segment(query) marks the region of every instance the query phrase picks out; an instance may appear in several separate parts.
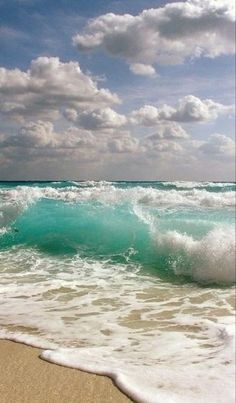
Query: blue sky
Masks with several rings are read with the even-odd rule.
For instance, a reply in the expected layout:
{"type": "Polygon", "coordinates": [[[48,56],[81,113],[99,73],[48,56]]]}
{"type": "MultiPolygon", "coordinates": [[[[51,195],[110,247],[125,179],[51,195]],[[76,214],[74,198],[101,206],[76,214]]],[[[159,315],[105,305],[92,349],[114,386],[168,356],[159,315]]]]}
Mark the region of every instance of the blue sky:
{"type": "Polygon", "coordinates": [[[233,25],[235,19],[234,0],[189,0],[177,3],[173,1],[131,0],[114,1],[104,0],[9,0],[0,0],[1,23],[0,28],[0,179],[109,179],[234,180],[234,158],[235,49],[233,25]]]}

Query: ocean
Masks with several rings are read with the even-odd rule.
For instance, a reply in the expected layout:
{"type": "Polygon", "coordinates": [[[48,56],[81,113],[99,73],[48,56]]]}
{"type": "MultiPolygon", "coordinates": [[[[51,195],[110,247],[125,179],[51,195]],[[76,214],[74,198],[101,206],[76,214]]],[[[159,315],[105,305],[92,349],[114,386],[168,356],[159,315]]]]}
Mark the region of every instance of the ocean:
{"type": "Polygon", "coordinates": [[[111,376],[117,386],[137,402],[177,402],[181,403],[208,402],[234,403],[235,399],[235,195],[235,183],[191,182],[86,182],[67,181],[63,182],[0,182],[0,337],[43,348],[42,359],[94,373],[111,376]]]}

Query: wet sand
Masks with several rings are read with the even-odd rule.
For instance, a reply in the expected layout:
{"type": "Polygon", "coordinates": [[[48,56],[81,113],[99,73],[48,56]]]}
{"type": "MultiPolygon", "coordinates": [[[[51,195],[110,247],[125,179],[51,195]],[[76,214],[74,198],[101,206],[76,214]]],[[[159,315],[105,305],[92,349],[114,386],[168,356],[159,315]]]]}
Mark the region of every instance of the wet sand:
{"type": "Polygon", "coordinates": [[[115,387],[112,381],[107,377],[90,374],[74,369],[72,369],[48,363],[39,358],[41,350],[17,343],[0,339],[0,397],[1,403],[65,403],[127,403],[131,401],[115,387]]]}

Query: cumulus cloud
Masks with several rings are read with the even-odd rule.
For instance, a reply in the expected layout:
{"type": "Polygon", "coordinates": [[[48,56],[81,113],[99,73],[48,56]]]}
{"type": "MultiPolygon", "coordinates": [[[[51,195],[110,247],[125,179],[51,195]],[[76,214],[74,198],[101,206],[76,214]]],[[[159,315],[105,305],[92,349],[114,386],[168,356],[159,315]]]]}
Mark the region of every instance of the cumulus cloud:
{"type": "Polygon", "coordinates": [[[214,102],[213,100],[209,99],[202,100],[192,95],[190,95],[185,97],[180,100],[175,111],[170,117],[169,119],[183,122],[206,121],[216,119],[220,115],[229,115],[234,113],[235,109],[235,105],[225,105],[218,103],[214,102]]]}
{"type": "Polygon", "coordinates": [[[83,111],[80,113],[73,109],[66,110],[64,115],[68,120],[81,127],[87,130],[116,129],[125,125],[127,120],[125,116],[117,113],[112,108],[106,107],[108,108],[89,110],[83,111]]]}
{"type": "Polygon", "coordinates": [[[159,128],[157,133],[138,139],[127,130],[114,130],[111,132],[101,130],[97,132],[73,126],[61,132],[57,132],[51,122],[38,120],[34,122],[29,122],[22,126],[16,134],[7,135],[3,134],[0,137],[0,148],[5,164],[11,164],[13,160],[15,165],[20,161],[48,161],[58,159],[63,161],[64,159],[78,162],[95,161],[99,161],[115,154],[120,155],[131,155],[140,157],[164,154],[166,158],[183,150],[181,145],[177,144],[177,140],[186,138],[187,134],[177,123],[165,124],[159,128]]]}
{"type": "Polygon", "coordinates": [[[166,142],[156,143],[152,144],[150,151],[153,153],[153,152],[164,153],[173,154],[182,153],[184,150],[184,148],[179,144],[175,142],[168,142],[164,141],[166,142]]]}
{"type": "Polygon", "coordinates": [[[148,136],[145,138],[143,143],[146,155],[151,157],[155,157],[157,154],[160,159],[161,156],[165,158],[166,159],[171,158],[174,156],[178,157],[177,156],[184,153],[184,147],[180,144],[175,141],[167,139],[161,139],[157,136],[153,135],[154,136],[148,136]]]}
{"type": "Polygon", "coordinates": [[[112,153],[134,153],[140,151],[142,151],[142,147],[140,147],[140,143],[138,139],[132,136],[128,133],[125,133],[125,135],[121,136],[115,138],[110,140],[108,143],[108,150],[112,153]]]}
{"type": "Polygon", "coordinates": [[[67,108],[77,108],[105,107],[115,103],[119,102],[118,96],[105,89],[98,89],[97,82],[91,77],[83,73],[80,68],[79,63],[75,62],[62,63],[59,58],[51,57],[40,57],[32,61],[29,71],[23,71],[16,69],[11,70],[4,68],[0,68],[0,94],[1,98],[0,105],[0,113],[6,116],[17,119],[33,118],[54,119],[58,117],[61,111],[67,108]]]}
{"type": "Polygon", "coordinates": [[[163,139],[167,140],[171,140],[173,139],[178,140],[183,139],[187,139],[189,136],[183,128],[178,124],[174,122],[167,122],[163,124],[159,124],[156,128],[156,132],[146,137],[147,142],[155,143],[155,142],[163,139]]]}
{"type": "Polygon", "coordinates": [[[104,165],[106,169],[114,163],[118,166],[138,169],[142,165],[150,167],[155,163],[160,168],[162,163],[167,167],[181,165],[186,161],[192,163],[201,160],[204,167],[215,161],[224,165],[229,161],[233,162],[234,150],[234,143],[232,139],[222,134],[214,134],[205,142],[186,140],[186,133],[182,131],[178,124],[174,122],[168,122],[158,128],[156,133],[143,137],[137,138],[128,131],[119,129],[111,134],[104,131],[94,132],[76,127],[72,127],[61,132],[57,132],[50,121],[40,121],[30,122],[21,127],[16,134],[9,135],[1,133],[0,138],[0,163],[2,171],[18,166],[22,168],[34,169],[38,167],[43,171],[44,167],[56,166],[57,171],[65,163],[71,166],[87,169],[88,164],[92,164],[95,170],[104,165]]]}
{"type": "Polygon", "coordinates": [[[200,146],[199,149],[203,154],[210,156],[217,157],[221,158],[222,157],[230,158],[235,156],[235,141],[231,138],[225,135],[221,134],[212,134],[209,139],[200,146]]]}
{"type": "Polygon", "coordinates": [[[220,55],[233,54],[235,50],[234,36],[235,8],[234,0],[188,0],[184,2],[173,2],[159,8],[143,10],[139,15],[135,16],[129,14],[119,15],[109,13],[90,20],[82,33],[75,35],[73,39],[74,44],[80,51],[88,51],[98,48],[104,48],[110,55],[125,59],[130,65],[130,69],[136,74],[143,74],[148,71],[153,74],[152,65],[156,63],[163,64],[181,64],[188,58],[196,58],[204,56],[213,58],[220,55]]]}
{"type": "MultiPolygon", "coordinates": [[[[167,120],[167,116],[170,117],[173,112],[173,108],[169,107],[167,111],[163,114],[162,112],[162,119],[160,116],[160,108],[150,105],[145,105],[139,109],[132,112],[130,116],[130,123],[136,125],[140,125],[148,127],[152,127],[155,126],[160,123],[161,120],[167,120]]],[[[165,105],[162,109],[167,109],[165,105]]]]}
{"type": "Polygon", "coordinates": [[[225,105],[212,101],[214,100],[208,99],[202,100],[197,97],[192,95],[188,95],[178,101],[176,107],[164,104],[163,106],[157,107],[150,105],[146,105],[138,110],[131,112],[130,121],[133,124],[138,124],[149,127],[156,126],[161,121],[193,122],[203,122],[215,119],[221,115],[229,115],[235,112],[235,105],[225,105]]]}
{"type": "Polygon", "coordinates": [[[55,132],[54,127],[52,123],[47,121],[39,121],[34,122],[30,122],[20,128],[18,134],[6,136],[6,134],[0,143],[0,148],[13,148],[34,149],[55,149],[55,153],[57,149],[73,149],[93,146],[96,144],[96,140],[94,136],[88,131],[83,131],[76,128],[70,128],[62,133],[55,132]]]}
{"type": "Polygon", "coordinates": [[[3,145],[6,147],[17,147],[34,148],[56,147],[57,142],[53,128],[53,124],[50,122],[45,122],[39,121],[37,122],[31,122],[26,125],[19,130],[19,134],[10,136],[6,140],[3,145]]]}
{"type": "Polygon", "coordinates": [[[22,126],[16,134],[9,135],[3,134],[0,135],[0,149],[5,161],[17,163],[16,161],[37,159],[44,160],[53,160],[58,157],[61,159],[70,159],[80,162],[90,160],[98,161],[104,156],[109,154],[134,153],[139,151],[143,148],[139,148],[139,140],[132,136],[129,131],[120,130],[116,132],[106,132],[101,131],[97,136],[92,132],[88,130],[75,127],[71,127],[61,132],[57,132],[51,122],[39,120],[35,122],[29,122],[22,126]]]}
{"type": "Polygon", "coordinates": [[[156,72],[154,67],[150,65],[139,63],[135,63],[130,65],[130,69],[134,74],[146,76],[151,76],[155,75],[156,72]]]}

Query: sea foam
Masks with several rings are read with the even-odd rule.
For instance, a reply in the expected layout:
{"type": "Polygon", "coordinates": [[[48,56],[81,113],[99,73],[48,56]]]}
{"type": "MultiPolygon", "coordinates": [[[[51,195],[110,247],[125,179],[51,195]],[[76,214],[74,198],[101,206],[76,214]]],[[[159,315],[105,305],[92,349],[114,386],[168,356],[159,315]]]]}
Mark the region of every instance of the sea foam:
{"type": "Polygon", "coordinates": [[[201,281],[211,281],[221,283],[235,283],[235,232],[234,228],[217,228],[210,232],[200,240],[196,240],[192,237],[175,231],[170,231],[163,235],[157,235],[157,247],[162,248],[169,254],[172,266],[176,274],[183,274],[190,275],[195,279],[201,281]]]}
{"type": "Polygon", "coordinates": [[[202,402],[206,400],[214,402],[234,402],[234,342],[233,289],[201,288],[191,285],[172,285],[149,276],[143,276],[136,265],[122,265],[83,259],[78,256],[64,260],[46,256],[41,253],[31,250],[2,251],[0,266],[6,269],[2,272],[2,285],[0,296],[0,316],[2,324],[0,336],[47,349],[41,356],[45,360],[91,372],[110,376],[118,387],[138,402],[202,402]]]}
{"type": "Polygon", "coordinates": [[[116,186],[102,183],[97,186],[81,187],[74,186],[63,188],[55,188],[48,186],[44,188],[36,187],[19,186],[14,189],[0,189],[0,197],[5,202],[21,203],[25,205],[36,201],[41,198],[60,200],[67,202],[71,202],[90,201],[95,200],[102,203],[114,203],[129,202],[159,207],[163,206],[170,207],[178,206],[211,207],[231,207],[235,206],[235,194],[231,191],[219,193],[209,192],[204,189],[192,189],[180,191],[174,189],[168,190],[161,190],[150,187],[146,188],[139,186],[132,188],[125,189],[117,188],[116,186]]]}

